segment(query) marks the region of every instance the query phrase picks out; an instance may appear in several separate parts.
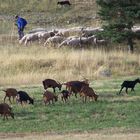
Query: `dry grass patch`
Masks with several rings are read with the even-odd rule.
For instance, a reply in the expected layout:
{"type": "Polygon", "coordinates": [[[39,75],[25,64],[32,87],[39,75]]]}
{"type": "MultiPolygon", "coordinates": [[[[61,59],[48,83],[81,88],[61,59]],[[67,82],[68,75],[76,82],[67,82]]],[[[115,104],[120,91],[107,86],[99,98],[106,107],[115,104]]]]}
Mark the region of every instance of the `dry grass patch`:
{"type": "Polygon", "coordinates": [[[0,70],[0,85],[15,84],[34,84],[39,83],[45,78],[53,78],[61,81],[65,81],[78,79],[82,80],[84,76],[90,80],[91,79],[104,78],[109,77],[130,75],[139,74],[140,64],[140,55],[138,54],[129,55],[128,53],[120,51],[111,51],[107,52],[103,50],[93,49],[87,50],[63,49],[49,49],[37,46],[24,47],[18,46],[1,46],[0,57],[0,63],[1,61],[0,70]],[[106,72],[103,71],[108,71],[111,73],[108,75],[101,75],[106,72]]]}

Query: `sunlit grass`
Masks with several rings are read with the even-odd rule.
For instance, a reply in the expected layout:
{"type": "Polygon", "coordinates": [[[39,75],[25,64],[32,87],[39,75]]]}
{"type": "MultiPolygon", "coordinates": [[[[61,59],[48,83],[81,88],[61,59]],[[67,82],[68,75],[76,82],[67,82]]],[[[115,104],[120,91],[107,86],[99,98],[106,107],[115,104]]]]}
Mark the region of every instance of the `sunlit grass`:
{"type": "Polygon", "coordinates": [[[139,74],[140,66],[140,54],[134,54],[130,55],[126,52],[120,51],[109,51],[107,52],[103,50],[95,49],[76,50],[74,49],[51,49],[45,48],[41,46],[30,46],[26,47],[17,45],[10,45],[0,46],[1,51],[0,52],[0,84],[3,85],[35,84],[40,84],[43,79],[48,78],[52,78],[57,80],[61,82],[78,79],[80,80],[84,78],[88,78],[89,80],[107,78],[108,76],[100,74],[103,71],[109,71],[110,73],[109,77],[135,75],[139,74]]]}

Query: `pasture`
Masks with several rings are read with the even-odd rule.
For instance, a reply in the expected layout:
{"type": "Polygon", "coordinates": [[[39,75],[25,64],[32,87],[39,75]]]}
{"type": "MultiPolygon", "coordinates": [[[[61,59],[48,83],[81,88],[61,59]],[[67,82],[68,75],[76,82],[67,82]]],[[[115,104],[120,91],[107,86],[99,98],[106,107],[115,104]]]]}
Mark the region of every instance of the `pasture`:
{"type": "MultiPolygon", "coordinates": [[[[0,132],[12,132],[17,133],[42,132],[59,133],[82,132],[88,131],[89,132],[102,130],[117,129],[126,132],[132,132],[139,131],[140,127],[140,120],[139,118],[140,114],[139,110],[140,106],[139,101],[140,103],[140,94],[139,96],[140,88],[139,83],[136,87],[136,93],[130,92],[127,96],[124,91],[120,96],[116,95],[120,88],[120,84],[124,78],[119,79],[101,80],[93,80],[90,85],[92,86],[99,95],[99,100],[96,102],[88,101],[87,103],[83,103],[80,97],[76,98],[72,96],[69,101],[65,104],[60,100],[54,104],[45,106],[42,100],[43,87],[41,85],[31,86],[18,86],[17,90],[21,89],[27,91],[31,96],[35,98],[35,105],[25,105],[23,106],[15,104],[12,104],[13,110],[15,114],[15,120],[10,119],[7,121],[3,121],[1,117],[0,121],[1,125],[0,128],[0,132]]],[[[0,94],[1,102],[2,102],[4,95],[1,90],[0,94]]],[[[129,79],[133,79],[137,77],[127,77],[129,79]]],[[[56,94],[60,94],[58,90],[56,94]]]]}
{"type": "MultiPolygon", "coordinates": [[[[35,105],[29,105],[27,104],[22,106],[15,103],[11,104],[15,116],[14,120],[10,118],[4,121],[0,116],[0,139],[10,140],[33,139],[43,139],[54,140],[66,139],[67,140],[91,140],[95,139],[100,140],[111,140],[113,139],[118,140],[122,139],[131,140],[131,139],[140,140],[140,84],[137,84],[135,88],[135,93],[129,91],[128,96],[123,89],[122,94],[117,95],[120,89],[120,86],[124,80],[133,80],[139,77],[140,71],[139,41],[136,39],[135,53],[130,55],[127,51],[127,46],[118,44],[116,45],[95,47],[89,46],[83,49],[63,48],[43,47],[43,44],[32,44],[27,47],[20,45],[17,39],[17,29],[14,24],[13,16],[17,13],[26,18],[29,23],[24,32],[27,33],[32,29],[37,28],[55,29],[53,28],[66,28],[82,26],[83,27],[99,27],[101,22],[97,15],[98,7],[94,0],[87,2],[84,0],[70,0],[73,4],[72,7],[61,7],[56,5],[56,0],[25,0],[7,0],[3,1],[1,0],[0,9],[1,13],[0,18],[0,88],[0,103],[2,103],[5,95],[5,93],[1,90],[10,87],[26,91],[29,95],[35,99],[35,105]],[[53,104],[45,106],[42,99],[44,90],[43,88],[42,81],[47,78],[51,78],[62,83],[72,80],[82,80],[85,78],[89,79],[90,85],[99,95],[99,98],[97,102],[87,100],[85,104],[80,97],[76,98],[72,95],[67,103],[63,103],[60,98],[60,93],[57,88],[56,93],[59,97],[58,101],[53,104]]],[[[66,89],[64,85],[62,89],[66,89]]],[[[8,100],[5,101],[9,104],[8,100]]]]}

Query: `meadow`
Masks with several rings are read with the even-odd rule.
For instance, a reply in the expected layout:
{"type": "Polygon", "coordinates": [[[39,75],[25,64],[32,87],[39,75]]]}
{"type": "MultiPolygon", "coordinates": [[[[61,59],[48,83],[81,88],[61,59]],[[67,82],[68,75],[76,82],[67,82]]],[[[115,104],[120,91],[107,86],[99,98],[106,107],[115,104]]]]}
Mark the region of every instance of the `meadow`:
{"type": "MultiPolygon", "coordinates": [[[[104,130],[108,131],[115,130],[114,134],[115,133],[132,133],[139,132],[140,127],[139,118],[140,113],[139,110],[140,106],[139,101],[140,103],[140,97],[139,93],[140,89],[140,85],[137,85],[135,93],[129,91],[127,96],[123,90],[122,95],[117,95],[120,89],[120,85],[125,78],[118,78],[120,79],[93,80],[90,84],[94,89],[99,95],[99,99],[97,102],[89,101],[89,99],[87,103],[83,103],[82,99],[78,95],[78,98],[71,96],[70,100],[65,104],[61,101],[60,97],[60,93],[57,89],[57,94],[59,97],[59,101],[54,104],[45,106],[42,100],[42,94],[44,90],[43,89],[42,85],[34,86],[18,86],[17,90],[23,90],[28,92],[30,96],[35,99],[35,105],[25,105],[21,106],[20,104],[12,104],[13,110],[15,114],[15,118],[13,121],[10,117],[8,121],[3,121],[1,117],[0,122],[1,124],[0,129],[0,133],[4,132],[25,133],[29,133],[33,132],[40,133],[45,132],[52,133],[63,133],[94,132],[92,131],[98,132],[104,130]]],[[[4,94],[1,90],[0,98],[2,103],[4,94]]],[[[134,79],[137,77],[126,77],[129,79],[134,79]]]]}
{"type": "MultiPolygon", "coordinates": [[[[3,102],[4,92],[1,90],[9,87],[13,87],[17,89],[26,91],[29,95],[35,99],[35,105],[22,105],[12,104],[13,110],[15,114],[15,120],[9,119],[9,121],[4,121],[0,119],[1,126],[0,127],[0,132],[25,133],[29,133],[33,132],[40,133],[44,132],[57,133],[89,132],[102,130],[119,129],[124,132],[130,131],[131,132],[139,131],[140,126],[139,123],[140,119],[139,104],[140,98],[139,94],[140,88],[138,84],[136,87],[136,92],[127,94],[123,91],[122,95],[116,95],[119,91],[122,81],[127,79],[132,80],[138,77],[140,68],[140,55],[137,53],[131,55],[123,50],[115,51],[117,50],[108,50],[96,48],[84,49],[72,49],[64,48],[60,49],[52,48],[46,48],[34,44],[28,47],[20,46],[15,42],[6,41],[2,41],[0,56],[1,65],[0,66],[0,102],[3,102]],[[57,89],[57,94],[59,97],[59,101],[52,105],[45,106],[42,100],[42,95],[44,91],[42,84],[42,81],[47,78],[52,78],[62,83],[71,80],[82,80],[85,78],[89,79],[90,85],[99,95],[99,101],[97,102],[89,101],[85,104],[80,97],[76,98],[72,96],[68,103],[64,104],[60,98],[60,93],[57,89]],[[109,72],[111,74],[101,74],[105,71],[109,72]]],[[[64,85],[62,89],[66,89],[64,85]]]]}
{"type": "MultiPolygon", "coordinates": [[[[87,2],[84,0],[71,0],[71,2],[75,4],[71,7],[62,8],[56,5],[56,0],[17,0],[0,0],[0,52],[0,103],[2,103],[5,93],[1,90],[10,87],[26,91],[35,101],[34,105],[21,105],[15,103],[11,104],[15,117],[14,121],[10,117],[8,121],[3,121],[1,116],[0,119],[0,139],[10,140],[11,139],[16,140],[27,139],[31,140],[36,139],[58,140],[63,139],[69,140],[78,139],[91,140],[95,139],[100,140],[102,139],[107,140],[118,139],[129,140],[133,139],[136,140],[140,140],[140,116],[140,85],[136,84],[135,93],[129,91],[128,95],[123,91],[121,95],[117,95],[120,89],[121,83],[125,80],[133,80],[139,77],[140,73],[140,65],[139,40],[135,46],[135,54],[128,54],[126,44],[120,44],[103,47],[95,47],[91,46],[83,49],[55,48],[46,48],[41,45],[33,44],[27,47],[19,45],[17,38],[17,30],[14,24],[14,15],[19,14],[27,19],[29,23],[24,33],[28,33],[31,29],[40,27],[48,29],[59,28],[66,28],[78,26],[86,27],[89,26],[97,27],[102,24],[97,15],[97,7],[94,0],[87,2]],[[60,98],[60,92],[57,88],[57,95],[59,96],[59,100],[54,104],[45,106],[42,100],[44,90],[42,85],[42,81],[47,78],[51,78],[62,83],[72,80],[82,80],[85,78],[89,80],[90,85],[99,95],[99,99],[96,103],[88,100],[85,104],[80,97],[76,98],[73,95],[67,103],[63,103],[60,98]]],[[[64,85],[62,89],[66,89],[64,85]]],[[[5,101],[9,104],[8,100],[5,101]]]]}

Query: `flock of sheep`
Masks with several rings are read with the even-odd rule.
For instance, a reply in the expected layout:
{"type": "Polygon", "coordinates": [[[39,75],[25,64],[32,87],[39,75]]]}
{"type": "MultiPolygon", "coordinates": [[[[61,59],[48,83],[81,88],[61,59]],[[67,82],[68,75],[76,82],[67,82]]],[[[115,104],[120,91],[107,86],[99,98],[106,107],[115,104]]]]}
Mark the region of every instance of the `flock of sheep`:
{"type": "Polygon", "coordinates": [[[31,43],[36,41],[37,42],[42,45],[47,47],[50,46],[59,47],[59,48],[63,46],[76,47],[81,47],[89,45],[95,46],[96,45],[107,45],[108,43],[108,41],[103,39],[96,39],[98,38],[94,35],[98,32],[101,32],[103,29],[99,27],[95,28],[90,28],[74,27],[76,28],[62,29],[56,29],[51,31],[41,30],[35,30],[25,35],[19,42],[20,44],[24,44],[25,46],[31,43]]]}
{"type": "MultiPolygon", "coordinates": [[[[36,29],[30,32],[23,37],[19,42],[20,44],[24,44],[26,46],[34,42],[38,42],[39,44],[45,46],[43,47],[47,47],[51,46],[60,48],[61,47],[65,46],[79,48],[87,46],[107,46],[109,43],[109,41],[101,38],[97,38],[96,34],[97,32],[101,32],[104,30],[100,27],[95,27],[97,28],[89,27],[85,28],[81,27],[72,27],[74,28],[62,29],[56,29],[49,31],[48,31],[44,29],[36,29]]],[[[140,33],[140,27],[136,27],[138,26],[132,28],[132,31],[138,33],[136,32],[140,33]]]]}
{"type": "MultiPolygon", "coordinates": [[[[55,94],[55,88],[58,88],[61,92],[60,96],[62,101],[65,102],[70,98],[72,94],[75,94],[76,99],[78,93],[82,99],[83,97],[83,101],[86,102],[87,100],[87,98],[97,101],[98,97],[99,97],[93,89],[93,88],[90,87],[89,84],[88,80],[86,79],[83,81],[77,81],[79,80],[74,81],[70,81],[62,84],[52,79],[45,79],[42,83],[45,90],[45,91],[43,94],[43,100],[45,104],[46,105],[58,101],[58,95],[55,94]],[[65,85],[66,89],[61,91],[62,87],[62,85],[65,85]],[[53,92],[52,92],[46,89],[53,88],[53,92]]],[[[12,108],[6,103],[5,102],[6,98],[8,98],[10,103],[12,103],[11,100],[12,97],[14,102],[15,97],[18,104],[19,102],[21,105],[25,102],[30,104],[34,104],[34,99],[29,96],[27,92],[23,91],[18,91],[14,88],[7,88],[6,90],[2,90],[5,92],[4,103],[1,103],[0,106],[0,112],[1,116],[3,116],[5,121],[5,117],[7,120],[9,115],[10,116],[14,119],[14,113],[12,112],[12,108]]],[[[135,85],[138,83],[140,83],[140,79],[138,78],[132,81],[125,81],[121,84],[121,88],[118,94],[120,94],[121,93],[123,88],[126,88],[126,93],[128,93],[128,88],[130,88],[132,92],[133,90],[134,92],[135,85]]]]}

